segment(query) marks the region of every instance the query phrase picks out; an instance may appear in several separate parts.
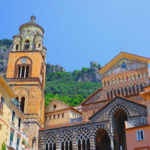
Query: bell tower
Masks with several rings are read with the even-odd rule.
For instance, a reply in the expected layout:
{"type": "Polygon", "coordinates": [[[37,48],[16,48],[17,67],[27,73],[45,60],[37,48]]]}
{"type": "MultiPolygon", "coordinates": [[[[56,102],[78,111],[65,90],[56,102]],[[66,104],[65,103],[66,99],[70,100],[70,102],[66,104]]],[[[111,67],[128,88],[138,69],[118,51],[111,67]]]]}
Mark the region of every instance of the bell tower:
{"type": "Polygon", "coordinates": [[[19,35],[15,35],[13,38],[12,50],[9,55],[8,65],[6,77],[7,77],[7,81],[9,84],[13,89],[16,95],[16,99],[18,100],[20,104],[20,108],[25,115],[24,125],[23,129],[29,138],[29,149],[32,149],[37,150],[38,148],[38,132],[40,128],[43,128],[44,124],[44,105],[45,101],[44,97],[45,79],[45,72],[46,68],[45,61],[46,49],[43,45],[43,39],[44,31],[42,27],[35,22],[36,20],[35,16],[32,16],[30,21],[20,26],[19,31],[19,35]]]}

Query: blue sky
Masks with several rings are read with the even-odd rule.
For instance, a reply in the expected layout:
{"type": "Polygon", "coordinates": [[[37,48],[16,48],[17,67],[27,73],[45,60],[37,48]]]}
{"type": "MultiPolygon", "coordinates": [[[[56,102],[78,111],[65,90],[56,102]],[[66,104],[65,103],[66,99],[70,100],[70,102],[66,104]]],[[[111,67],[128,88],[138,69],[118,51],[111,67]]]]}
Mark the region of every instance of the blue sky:
{"type": "Polygon", "coordinates": [[[80,69],[83,67],[89,67],[90,61],[96,61],[103,66],[114,57],[121,51],[123,51],[143,56],[150,57],[150,0],[2,0],[0,6],[0,39],[8,38],[12,39],[13,35],[19,34],[19,26],[24,23],[30,20],[30,16],[34,14],[37,19],[36,21],[45,29],[44,44],[47,48],[47,57],[46,62],[53,64],[58,64],[64,67],[67,71],[71,71],[75,69],[80,69]]]}

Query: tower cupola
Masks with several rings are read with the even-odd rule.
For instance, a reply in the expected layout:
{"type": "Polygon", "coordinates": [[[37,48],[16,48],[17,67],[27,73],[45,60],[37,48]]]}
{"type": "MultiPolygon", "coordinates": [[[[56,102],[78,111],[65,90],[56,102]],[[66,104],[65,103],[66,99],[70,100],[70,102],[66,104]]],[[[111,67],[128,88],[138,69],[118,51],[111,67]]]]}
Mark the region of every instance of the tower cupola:
{"type": "Polygon", "coordinates": [[[20,26],[19,31],[20,31],[19,35],[14,36],[13,43],[13,49],[11,50],[16,51],[33,51],[37,50],[42,51],[42,53],[45,51],[43,47],[43,38],[44,30],[40,25],[36,23],[36,18],[35,16],[31,16],[30,21],[20,26]]]}

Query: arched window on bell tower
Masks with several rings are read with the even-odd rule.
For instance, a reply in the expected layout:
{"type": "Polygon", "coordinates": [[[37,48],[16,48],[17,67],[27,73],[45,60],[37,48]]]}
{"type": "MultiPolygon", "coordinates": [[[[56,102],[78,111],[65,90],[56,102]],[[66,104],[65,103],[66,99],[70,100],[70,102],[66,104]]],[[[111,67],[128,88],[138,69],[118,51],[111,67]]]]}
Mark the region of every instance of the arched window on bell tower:
{"type": "Polygon", "coordinates": [[[25,100],[25,97],[21,97],[20,108],[23,113],[24,113],[25,100]]]}
{"type": "Polygon", "coordinates": [[[16,44],[16,51],[20,50],[19,49],[19,44],[16,44]]]}
{"type": "Polygon", "coordinates": [[[30,41],[27,39],[24,44],[24,49],[27,50],[30,48],[30,41]]]}
{"type": "Polygon", "coordinates": [[[29,78],[31,75],[31,71],[32,63],[30,58],[28,57],[21,57],[21,58],[17,60],[15,67],[15,77],[18,78],[29,78]]]}

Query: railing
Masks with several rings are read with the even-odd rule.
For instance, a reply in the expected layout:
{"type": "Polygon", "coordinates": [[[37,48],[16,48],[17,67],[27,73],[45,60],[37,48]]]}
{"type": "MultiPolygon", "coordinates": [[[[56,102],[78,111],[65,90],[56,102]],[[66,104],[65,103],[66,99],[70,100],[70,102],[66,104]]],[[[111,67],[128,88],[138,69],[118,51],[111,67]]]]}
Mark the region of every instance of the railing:
{"type": "Polygon", "coordinates": [[[82,117],[78,118],[70,119],[70,123],[82,122],[80,121],[82,121],[82,117]]]}

